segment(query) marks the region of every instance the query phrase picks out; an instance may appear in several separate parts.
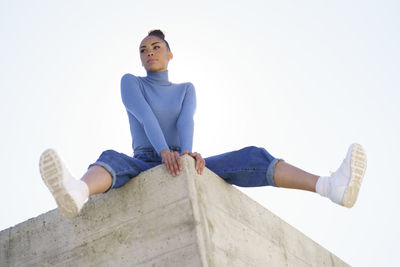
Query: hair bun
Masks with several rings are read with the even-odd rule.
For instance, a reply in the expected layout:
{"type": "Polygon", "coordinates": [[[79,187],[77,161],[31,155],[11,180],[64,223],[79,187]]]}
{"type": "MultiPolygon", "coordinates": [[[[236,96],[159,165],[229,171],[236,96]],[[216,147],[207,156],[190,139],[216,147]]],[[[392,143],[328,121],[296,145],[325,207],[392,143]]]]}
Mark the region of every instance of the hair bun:
{"type": "Polygon", "coordinates": [[[157,29],[155,30],[153,30],[149,31],[148,36],[156,36],[164,40],[165,36],[164,34],[161,30],[157,29]]]}

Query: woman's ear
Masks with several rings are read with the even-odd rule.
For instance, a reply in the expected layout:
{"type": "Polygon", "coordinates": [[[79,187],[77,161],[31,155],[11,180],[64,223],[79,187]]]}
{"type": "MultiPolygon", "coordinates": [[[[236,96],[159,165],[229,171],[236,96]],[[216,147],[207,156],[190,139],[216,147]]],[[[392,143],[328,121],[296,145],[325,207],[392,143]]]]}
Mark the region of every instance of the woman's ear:
{"type": "Polygon", "coordinates": [[[172,52],[169,52],[169,55],[168,56],[170,61],[173,57],[173,56],[172,52]]]}

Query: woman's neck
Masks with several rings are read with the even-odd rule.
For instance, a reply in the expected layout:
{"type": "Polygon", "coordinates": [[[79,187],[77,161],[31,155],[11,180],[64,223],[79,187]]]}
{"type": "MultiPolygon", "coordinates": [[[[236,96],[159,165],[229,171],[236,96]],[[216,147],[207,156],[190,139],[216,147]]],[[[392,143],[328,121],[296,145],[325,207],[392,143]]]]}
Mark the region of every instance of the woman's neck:
{"type": "Polygon", "coordinates": [[[162,85],[168,85],[170,84],[168,76],[168,70],[164,71],[158,72],[153,72],[147,71],[147,75],[146,77],[149,81],[162,85]]]}

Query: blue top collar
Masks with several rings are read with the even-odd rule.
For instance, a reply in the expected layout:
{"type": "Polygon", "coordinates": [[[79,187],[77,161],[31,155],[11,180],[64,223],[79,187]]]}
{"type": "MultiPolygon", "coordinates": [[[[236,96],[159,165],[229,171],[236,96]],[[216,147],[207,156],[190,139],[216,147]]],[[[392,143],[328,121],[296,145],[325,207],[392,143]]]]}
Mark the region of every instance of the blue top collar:
{"type": "Polygon", "coordinates": [[[147,71],[147,75],[146,77],[149,81],[162,85],[167,85],[171,84],[168,77],[168,70],[160,72],[151,72],[147,71]]]}

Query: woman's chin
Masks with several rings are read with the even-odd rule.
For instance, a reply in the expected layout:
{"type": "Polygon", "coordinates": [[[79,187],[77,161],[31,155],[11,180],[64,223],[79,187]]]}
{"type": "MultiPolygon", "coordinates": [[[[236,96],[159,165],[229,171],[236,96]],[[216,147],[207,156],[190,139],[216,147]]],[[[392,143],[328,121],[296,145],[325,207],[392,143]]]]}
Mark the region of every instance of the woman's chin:
{"type": "Polygon", "coordinates": [[[167,68],[163,66],[161,66],[157,64],[151,64],[149,65],[148,65],[145,67],[146,71],[151,72],[158,72],[165,71],[167,68]]]}
{"type": "Polygon", "coordinates": [[[149,67],[145,69],[149,72],[157,72],[159,68],[153,67],[149,67]]]}

